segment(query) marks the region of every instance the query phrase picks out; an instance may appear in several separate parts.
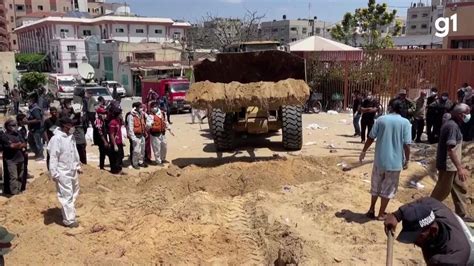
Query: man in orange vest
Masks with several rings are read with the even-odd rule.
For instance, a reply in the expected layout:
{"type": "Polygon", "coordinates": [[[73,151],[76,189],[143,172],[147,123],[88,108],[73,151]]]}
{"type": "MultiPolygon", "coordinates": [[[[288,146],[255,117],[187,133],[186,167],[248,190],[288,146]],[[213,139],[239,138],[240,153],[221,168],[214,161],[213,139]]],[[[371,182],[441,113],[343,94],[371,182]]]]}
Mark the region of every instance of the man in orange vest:
{"type": "Polygon", "coordinates": [[[130,114],[127,118],[127,132],[132,144],[132,164],[133,168],[138,169],[141,167],[145,168],[149,166],[144,162],[145,150],[145,137],[147,133],[146,130],[146,116],[144,111],[140,102],[135,102],[132,106],[132,110],[130,114]]]}
{"type": "Polygon", "coordinates": [[[157,102],[153,102],[150,106],[151,107],[150,114],[147,121],[147,125],[149,129],[151,141],[151,144],[155,158],[155,162],[159,165],[162,165],[163,163],[167,163],[166,159],[167,147],[167,141],[165,136],[166,130],[171,129],[167,120],[167,116],[166,111],[160,110],[159,106],[157,102]]]}

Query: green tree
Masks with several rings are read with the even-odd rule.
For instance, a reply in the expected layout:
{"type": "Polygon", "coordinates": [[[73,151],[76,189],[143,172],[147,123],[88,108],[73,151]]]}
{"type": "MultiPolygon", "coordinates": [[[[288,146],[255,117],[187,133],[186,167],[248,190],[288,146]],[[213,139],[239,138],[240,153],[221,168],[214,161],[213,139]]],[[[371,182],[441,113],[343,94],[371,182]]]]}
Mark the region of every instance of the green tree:
{"type": "Polygon", "coordinates": [[[46,57],[44,54],[36,53],[20,53],[15,55],[15,59],[16,61],[20,66],[29,70],[34,70],[38,71],[40,70],[42,65],[46,62],[46,57]]]}
{"type": "Polygon", "coordinates": [[[386,3],[377,4],[375,0],[369,0],[367,8],[362,8],[356,9],[354,13],[346,13],[341,23],[336,25],[331,31],[331,35],[334,39],[350,45],[356,45],[355,41],[359,36],[362,40],[362,46],[364,49],[371,50],[381,49],[393,47],[392,37],[400,34],[401,28],[401,23],[396,20],[396,10],[389,11],[386,3]]]}
{"type": "Polygon", "coordinates": [[[344,16],[342,21],[333,28],[332,28],[330,33],[331,33],[332,38],[343,43],[347,45],[356,46],[357,30],[357,23],[354,16],[350,13],[349,12],[344,15],[344,16]]]}
{"type": "Polygon", "coordinates": [[[20,82],[21,86],[28,94],[39,87],[40,86],[45,85],[47,81],[47,77],[45,74],[37,72],[31,72],[23,74],[20,82]]]}

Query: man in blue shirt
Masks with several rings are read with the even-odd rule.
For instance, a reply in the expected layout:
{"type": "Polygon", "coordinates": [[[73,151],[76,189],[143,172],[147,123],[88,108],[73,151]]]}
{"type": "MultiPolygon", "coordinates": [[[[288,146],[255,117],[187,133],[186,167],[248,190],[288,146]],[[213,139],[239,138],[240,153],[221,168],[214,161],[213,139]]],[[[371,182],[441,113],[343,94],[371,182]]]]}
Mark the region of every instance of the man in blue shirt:
{"type": "Polygon", "coordinates": [[[379,197],[381,198],[381,204],[379,213],[377,218],[382,221],[386,215],[385,211],[389,201],[396,195],[401,170],[407,167],[410,156],[411,132],[411,123],[400,115],[404,104],[398,100],[394,100],[391,106],[391,113],[381,117],[377,120],[361,153],[359,158],[362,163],[364,159],[367,151],[376,138],[377,141],[375,151],[375,156],[371,181],[371,196],[372,194],[371,204],[367,216],[370,218],[375,218],[375,205],[379,197]]]}

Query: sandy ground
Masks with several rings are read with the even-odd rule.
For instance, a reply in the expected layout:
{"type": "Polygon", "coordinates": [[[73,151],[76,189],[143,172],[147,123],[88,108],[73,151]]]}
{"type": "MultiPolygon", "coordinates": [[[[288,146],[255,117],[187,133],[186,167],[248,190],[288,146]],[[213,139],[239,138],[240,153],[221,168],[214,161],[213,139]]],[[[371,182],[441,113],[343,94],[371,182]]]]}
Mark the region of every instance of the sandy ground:
{"type": "MultiPolygon", "coordinates": [[[[266,137],[248,137],[240,140],[240,147],[235,153],[216,153],[208,132],[208,124],[189,124],[189,114],[173,116],[173,131],[176,136],[168,136],[169,146],[168,159],[172,164],[165,168],[149,168],[143,171],[127,170],[128,176],[113,176],[97,169],[98,159],[96,148],[88,146],[88,158],[90,163],[81,179],[81,191],[77,206],[81,226],[76,229],[67,229],[61,226],[61,214],[55,193],[54,184],[46,177],[44,162],[31,162],[31,171],[35,176],[25,193],[10,199],[0,198],[0,223],[17,235],[12,252],[7,257],[7,263],[14,265],[54,264],[59,265],[120,265],[141,264],[262,265],[278,263],[297,263],[301,265],[380,265],[385,263],[386,239],[381,222],[367,220],[364,216],[370,201],[369,188],[372,154],[362,165],[357,162],[362,145],[357,138],[350,137],[353,133],[350,114],[332,114],[304,115],[304,148],[299,152],[287,153],[281,147],[280,133],[266,137]],[[321,129],[306,129],[310,124],[314,128],[317,123],[321,129]]],[[[436,148],[428,145],[413,145],[414,160],[408,170],[403,172],[398,195],[389,205],[389,210],[393,211],[402,204],[429,194],[435,182],[430,178],[431,160],[436,148]],[[422,190],[411,189],[406,184],[410,179],[421,177],[426,188],[422,190]]],[[[412,246],[396,243],[394,257],[395,265],[423,264],[421,252],[412,246]]],[[[464,150],[469,157],[465,161],[474,161],[472,145],[464,150]]]]}

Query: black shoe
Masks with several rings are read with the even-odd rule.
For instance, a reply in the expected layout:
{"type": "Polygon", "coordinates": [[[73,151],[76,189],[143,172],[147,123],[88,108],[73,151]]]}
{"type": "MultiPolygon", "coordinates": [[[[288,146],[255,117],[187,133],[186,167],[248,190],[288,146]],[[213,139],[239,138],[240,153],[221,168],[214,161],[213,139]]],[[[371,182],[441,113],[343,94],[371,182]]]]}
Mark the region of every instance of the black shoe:
{"type": "Polygon", "coordinates": [[[140,168],[139,166],[133,165],[132,166],[133,168],[137,170],[141,169],[140,168]]]}
{"type": "Polygon", "coordinates": [[[144,163],[142,164],[140,164],[139,167],[146,168],[148,168],[148,164],[144,163]]]}
{"type": "Polygon", "coordinates": [[[162,160],[162,164],[168,164],[170,162],[166,160],[162,160]]]}
{"type": "Polygon", "coordinates": [[[151,163],[147,163],[152,166],[156,166],[159,164],[157,162],[153,161],[149,162],[151,163]]]}

